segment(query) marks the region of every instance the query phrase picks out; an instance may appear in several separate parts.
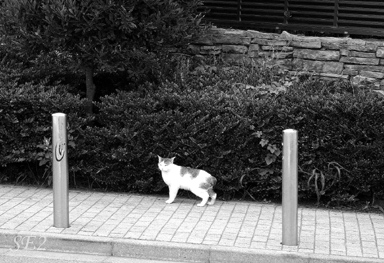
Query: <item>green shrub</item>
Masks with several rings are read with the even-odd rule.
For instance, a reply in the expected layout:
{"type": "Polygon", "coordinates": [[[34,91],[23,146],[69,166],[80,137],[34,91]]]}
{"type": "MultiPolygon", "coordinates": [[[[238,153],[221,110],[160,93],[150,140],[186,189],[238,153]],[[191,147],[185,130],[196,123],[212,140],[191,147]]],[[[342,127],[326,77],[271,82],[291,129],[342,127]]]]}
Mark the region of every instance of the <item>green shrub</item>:
{"type": "Polygon", "coordinates": [[[176,156],[176,163],[205,169],[218,178],[218,189],[223,197],[246,196],[256,199],[281,197],[281,149],[282,131],[288,127],[299,130],[300,168],[299,192],[301,201],[316,198],[320,201],[340,204],[347,203],[367,194],[383,195],[383,190],[377,186],[383,183],[383,164],[381,156],[383,146],[381,136],[384,131],[381,125],[383,118],[383,100],[367,91],[354,92],[347,86],[338,88],[339,84],[331,85],[319,81],[305,80],[289,87],[285,93],[265,94],[259,89],[236,85],[224,78],[208,84],[215,76],[196,73],[194,83],[185,81],[183,85],[168,83],[156,88],[146,87],[151,92],[122,92],[103,98],[99,104],[100,112],[98,120],[102,127],[88,127],[88,140],[96,142],[97,147],[87,148],[88,158],[83,163],[85,170],[100,183],[115,189],[154,192],[163,186],[156,162],[156,155],[167,156],[176,156]],[[199,82],[205,82],[206,86],[202,88],[199,82]]]}
{"type": "Polygon", "coordinates": [[[291,126],[299,130],[300,142],[300,165],[302,172],[302,196],[311,197],[315,192],[318,202],[321,198],[328,202],[332,202],[339,205],[356,201],[361,196],[374,194],[383,196],[384,192],[377,186],[384,182],[383,170],[384,164],[382,156],[383,150],[383,143],[382,136],[384,128],[381,124],[384,120],[384,100],[370,91],[353,91],[348,87],[340,88],[319,83],[303,83],[306,84],[295,88],[282,98],[281,104],[291,108],[285,118],[291,118],[291,126]]]}
{"type": "MultiPolygon", "coordinates": [[[[261,135],[248,136],[256,132],[251,121],[237,113],[240,105],[236,105],[233,95],[218,91],[213,87],[204,91],[177,90],[177,86],[171,84],[144,96],[134,92],[119,92],[115,95],[105,97],[99,105],[100,113],[98,120],[104,127],[90,127],[86,130],[90,140],[94,142],[99,147],[87,149],[89,156],[88,162],[84,162],[85,167],[91,168],[90,174],[98,181],[105,184],[113,184],[120,189],[136,190],[148,192],[158,188],[157,184],[161,181],[157,167],[157,154],[164,156],[178,156],[176,160],[180,164],[203,168],[220,178],[218,187],[228,194],[232,194],[241,189],[240,180],[244,172],[251,173],[252,169],[265,162],[262,158],[267,150],[260,146],[254,152],[250,151],[251,145],[257,145],[261,140],[261,135]]],[[[242,98],[237,99],[249,100],[244,93],[242,98]]]]}
{"type": "MultiPolygon", "coordinates": [[[[55,111],[65,111],[69,112],[70,134],[72,143],[70,166],[78,181],[89,182],[94,187],[119,191],[131,191],[149,193],[165,190],[157,165],[157,156],[176,156],[176,164],[205,169],[218,179],[217,187],[220,196],[225,199],[235,198],[272,199],[281,198],[281,170],[282,130],[289,128],[297,129],[299,133],[299,200],[315,200],[319,202],[340,205],[352,203],[359,199],[375,196],[384,197],[384,191],[380,186],[384,184],[383,169],[384,100],[369,91],[351,89],[349,85],[338,83],[331,84],[306,78],[295,81],[280,69],[264,67],[187,66],[175,72],[175,79],[158,85],[146,83],[137,91],[120,91],[102,98],[97,105],[99,112],[93,125],[81,114],[82,100],[66,93],[64,87],[57,87],[53,93],[42,86],[27,84],[20,88],[9,86],[0,96],[3,107],[1,117],[6,124],[0,134],[4,146],[1,150],[1,163],[9,165],[16,163],[43,163],[49,159],[49,143],[50,129],[50,114],[55,111]],[[30,122],[34,116],[36,124],[30,122]]],[[[71,183],[75,185],[74,176],[71,183]]]]}
{"type": "MultiPolygon", "coordinates": [[[[96,90],[93,78],[97,72],[110,72],[123,71],[128,72],[131,78],[155,75],[152,69],[157,69],[161,67],[158,54],[167,53],[169,48],[180,48],[185,49],[190,41],[201,32],[202,28],[200,25],[203,15],[197,11],[202,4],[201,0],[143,0],[121,1],[88,0],[80,1],[64,0],[59,2],[47,0],[45,1],[3,1],[0,5],[0,35],[3,41],[0,38],[0,45],[4,45],[4,48],[17,46],[16,55],[23,57],[36,56],[48,53],[66,54],[67,59],[83,69],[83,75],[86,86],[86,95],[89,101],[87,110],[91,113],[96,90]]],[[[56,61],[50,61],[52,67],[56,61]]],[[[0,48],[0,59],[2,53],[0,48]]]]}
{"type": "Polygon", "coordinates": [[[81,136],[81,129],[91,120],[83,114],[84,101],[77,96],[69,94],[65,86],[61,86],[53,87],[44,85],[44,83],[36,84],[27,83],[22,86],[14,82],[0,82],[0,144],[1,142],[0,154],[1,171],[0,178],[1,181],[24,181],[32,183],[46,183],[50,181],[51,171],[51,139],[52,113],[61,112],[68,114],[68,126],[69,148],[71,161],[79,156],[76,145],[81,136]]]}

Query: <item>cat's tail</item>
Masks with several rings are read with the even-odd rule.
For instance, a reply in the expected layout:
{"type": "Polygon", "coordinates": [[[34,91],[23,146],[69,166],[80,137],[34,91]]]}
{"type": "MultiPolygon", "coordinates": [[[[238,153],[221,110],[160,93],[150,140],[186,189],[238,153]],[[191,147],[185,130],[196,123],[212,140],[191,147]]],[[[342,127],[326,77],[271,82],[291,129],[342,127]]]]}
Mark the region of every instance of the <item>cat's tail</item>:
{"type": "Polygon", "coordinates": [[[211,176],[208,181],[211,185],[208,189],[208,194],[211,199],[211,201],[207,203],[210,205],[213,205],[214,204],[217,197],[217,195],[214,191],[213,189],[216,183],[217,183],[217,179],[215,177],[211,176]]]}
{"type": "Polygon", "coordinates": [[[216,185],[217,181],[218,180],[214,177],[212,176],[208,179],[208,183],[210,183],[212,188],[216,185]]]}

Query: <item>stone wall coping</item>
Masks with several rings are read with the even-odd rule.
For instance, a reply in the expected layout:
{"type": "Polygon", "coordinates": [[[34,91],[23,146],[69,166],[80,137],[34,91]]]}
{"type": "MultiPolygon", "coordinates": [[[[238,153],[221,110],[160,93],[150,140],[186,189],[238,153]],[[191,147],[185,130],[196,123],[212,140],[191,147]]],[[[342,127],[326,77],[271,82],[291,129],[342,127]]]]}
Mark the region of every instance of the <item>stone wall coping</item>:
{"type": "Polygon", "coordinates": [[[228,29],[213,27],[204,34],[193,41],[190,46],[190,52],[196,55],[224,55],[223,58],[235,63],[240,63],[249,62],[250,60],[270,58],[276,60],[276,64],[299,73],[304,72],[309,72],[324,78],[333,78],[347,80],[356,85],[365,85],[367,82],[384,90],[384,40],[372,39],[353,39],[349,37],[322,37],[297,35],[284,31],[280,34],[276,33],[269,33],[252,30],[228,29]]]}

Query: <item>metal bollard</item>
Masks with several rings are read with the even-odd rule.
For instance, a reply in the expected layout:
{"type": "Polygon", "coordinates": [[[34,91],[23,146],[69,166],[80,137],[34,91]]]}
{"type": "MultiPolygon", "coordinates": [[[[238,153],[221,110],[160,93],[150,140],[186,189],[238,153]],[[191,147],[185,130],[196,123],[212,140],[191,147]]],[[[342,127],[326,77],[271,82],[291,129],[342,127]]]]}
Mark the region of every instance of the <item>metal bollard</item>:
{"type": "Polygon", "coordinates": [[[67,119],[66,114],[60,113],[52,114],[52,149],[53,159],[52,163],[53,175],[53,198],[54,220],[54,227],[61,228],[69,228],[69,193],[68,188],[69,182],[68,169],[67,146],[67,119]]]}
{"type": "Polygon", "coordinates": [[[283,158],[282,193],[282,244],[289,246],[298,246],[298,168],[298,148],[297,144],[298,136],[297,131],[292,129],[286,129],[283,133],[283,158]]]}

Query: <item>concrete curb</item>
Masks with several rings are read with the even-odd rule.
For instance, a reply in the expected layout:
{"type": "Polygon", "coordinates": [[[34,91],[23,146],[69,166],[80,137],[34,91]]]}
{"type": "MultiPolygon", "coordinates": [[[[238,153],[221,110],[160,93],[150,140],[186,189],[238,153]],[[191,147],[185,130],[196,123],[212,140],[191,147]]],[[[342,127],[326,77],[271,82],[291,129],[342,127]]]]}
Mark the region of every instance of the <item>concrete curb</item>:
{"type": "Polygon", "coordinates": [[[122,257],[126,257],[150,259],[192,262],[227,263],[262,263],[266,262],[275,263],[362,263],[383,263],[383,259],[324,255],[280,251],[222,247],[196,244],[192,244],[126,239],[119,239],[100,237],[67,235],[17,231],[4,230],[0,230],[0,247],[10,249],[14,251],[21,250],[25,250],[78,253],[122,257]]]}

